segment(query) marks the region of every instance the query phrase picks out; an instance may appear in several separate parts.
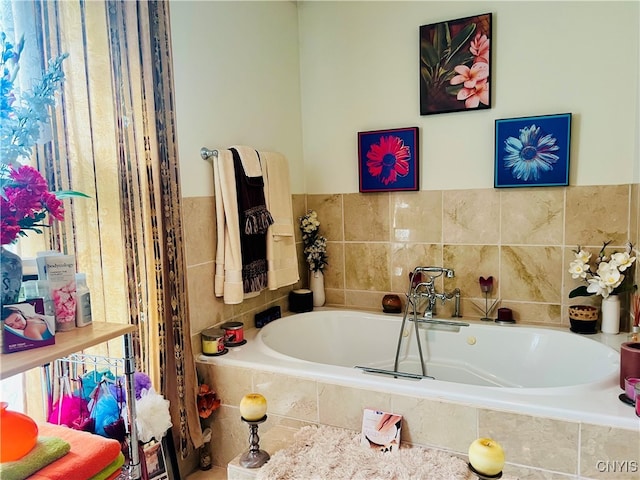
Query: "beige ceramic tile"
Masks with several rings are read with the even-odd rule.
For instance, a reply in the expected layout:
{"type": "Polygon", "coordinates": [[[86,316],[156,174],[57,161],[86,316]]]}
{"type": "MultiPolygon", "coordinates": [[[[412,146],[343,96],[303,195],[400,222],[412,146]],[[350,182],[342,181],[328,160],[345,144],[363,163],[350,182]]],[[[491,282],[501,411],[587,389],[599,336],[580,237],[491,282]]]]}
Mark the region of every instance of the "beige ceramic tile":
{"type": "Polygon", "coordinates": [[[190,329],[192,334],[198,333],[204,329],[221,322],[230,314],[231,310],[230,306],[225,306],[220,300],[215,298],[213,284],[214,264],[211,262],[187,268],[188,299],[188,303],[190,323],[190,329]]]}
{"type": "Polygon", "coordinates": [[[500,295],[505,301],[512,300],[542,302],[553,303],[557,304],[561,303],[562,284],[562,249],[558,247],[532,247],[502,246],[501,251],[501,277],[500,295]]]}
{"type": "Polygon", "coordinates": [[[582,427],[580,444],[581,448],[581,474],[596,479],[637,480],[640,472],[640,430],[633,431],[593,425],[583,424],[582,427]]]}
{"type": "Polygon", "coordinates": [[[328,264],[324,270],[325,284],[326,288],[340,289],[344,288],[344,244],[341,242],[327,242],[327,250],[328,264]]]}
{"type": "Polygon", "coordinates": [[[384,243],[345,243],[345,288],[356,290],[374,290],[386,292],[390,290],[390,276],[389,272],[390,262],[390,248],[388,244],[384,243]]]}
{"type": "Polygon", "coordinates": [[[307,208],[316,211],[318,215],[318,219],[320,223],[320,234],[324,236],[329,241],[342,241],[344,237],[343,232],[342,195],[336,194],[332,195],[307,195],[307,208]]]}
{"type": "Polygon", "coordinates": [[[234,406],[238,406],[243,396],[253,390],[252,375],[251,370],[244,368],[226,365],[220,366],[214,364],[202,362],[197,362],[196,365],[198,376],[202,382],[208,384],[217,394],[223,405],[234,406]]]}
{"type": "Polygon", "coordinates": [[[622,245],[628,240],[629,208],[630,185],[608,185],[606,186],[590,186],[568,187],[566,191],[566,208],[565,245],[600,245],[605,241],[611,240],[613,245],[622,245]]]}
{"type": "Polygon", "coordinates": [[[214,412],[210,418],[211,420],[209,424],[212,430],[212,440],[211,444],[212,456],[212,461],[215,466],[225,467],[239,453],[248,450],[248,440],[249,433],[248,426],[242,421],[237,407],[229,407],[224,405],[214,412]]]}
{"type": "Polygon", "coordinates": [[[420,191],[418,192],[404,192],[391,194],[391,220],[390,224],[391,232],[391,240],[397,242],[411,242],[440,243],[442,239],[442,191],[420,191]]]}
{"type": "Polygon", "coordinates": [[[330,306],[345,306],[345,289],[325,289],[325,297],[326,301],[325,305],[330,306]]]}
{"type": "Polygon", "coordinates": [[[391,400],[389,394],[384,393],[329,384],[319,383],[318,386],[319,423],[352,430],[356,431],[360,431],[362,426],[362,416],[364,408],[372,408],[387,411],[391,411],[391,400]]]}
{"type": "MultiPolygon", "coordinates": [[[[500,307],[510,308],[513,312],[513,317],[517,323],[536,324],[543,324],[557,326],[562,323],[562,307],[558,304],[550,304],[523,302],[513,302],[505,301],[500,303],[500,307]]],[[[565,323],[568,323],[568,317],[565,323]]],[[[497,315],[494,312],[494,317],[497,315]]]]}
{"type": "Polygon", "coordinates": [[[486,244],[490,245],[497,244],[500,238],[500,202],[499,192],[493,189],[482,189],[478,190],[452,190],[443,192],[443,243],[486,244]]]}
{"type": "Polygon", "coordinates": [[[355,308],[377,312],[382,312],[382,299],[387,292],[369,292],[363,291],[345,290],[345,305],[350,308],[355,308]]]}
{"type": "Polygon", "coordinates": [[[477,438],[477,409],[472,407],[418,398],[397,395],[393,397],[392,402],[393,411],[403,415],[402,440],[413,444],[430,445],[452,450],[457,452],[466,453],[471,442],[477,438]]]}
{"type": "Polygon", "coordinates": [[[190,266],[206,262],[211,262],[215,260],[216,228],[215,203],[213,197],[186,197],[182,199],[182,219],[184,234],[185,256],[187,265],[190,266]]]}
{"type": "Polygon", "coordinates": [[[370,194],[346,194],[343,196],[344,208],[344,222],[345,240],[350,241],[389,241],[389,194],[385,193],[378,193],[370,194]]]}
{"type": "Polygon", "coordinates": [[[524,466],[512,465],[507,462],[503,470],[504,476],[518,479],[519,480],[575,480],[577,476],[564,474],[542,470],[523,467],[524,466]]]}
{"type": "Polygon", "coordinates": [[[306,195],[300,194],[293,194],[292,197],[293,222],[296,242],[302,242],[301,232],[299,228],[299,218],[305,214],[306,210],[306,195]]]}
{"type": "Polygon", "coordinates": [[[404,243],[396,243],[391,243],[391,291],[398,293],[407,293],[409,285],[409,276],[417,266],[443,266],[442,253],[441,244],[404,243]]]}
{"type": "Polygon", "coordinates": [[[574,475],[577,473],[579,428],[578,424],[569,422],[487,410],[479,410],[478,432],[479,436],[492,438],[500,442],[505,451],[506,460],[512,463],[574,475]]]}
{"type": "Polygon", "coordinates": [[[454,270],[456,276],[452,279],[447,279],[446,285],[448,290],[455,287],[459,288],[463,297],[473,297],[484,298],[480,287],[479,278],[492,276],[494,280],[494,286],[489,298],[497,298],[500,286],[499,265],[499,250],[498,246],[484,245],[448,245],[443,246],[443,265],[454,270]]]}
{"type": "Polygon", "coordinates": [[[523,244],[556,245],[562,245],[564,221],[564,188],[532,189],[510,189],[502,191],[500,196],[501,214],[501,244],[523,244]]]}
{"type": "Polygon", "coordinates": [[[317,389],[316,382],[302,378],[261,371],[257,371],[254,375],[254,390],[264,395],[268,403],[268,414],[281,415],[311,422],[317,422],[317,389]]]}

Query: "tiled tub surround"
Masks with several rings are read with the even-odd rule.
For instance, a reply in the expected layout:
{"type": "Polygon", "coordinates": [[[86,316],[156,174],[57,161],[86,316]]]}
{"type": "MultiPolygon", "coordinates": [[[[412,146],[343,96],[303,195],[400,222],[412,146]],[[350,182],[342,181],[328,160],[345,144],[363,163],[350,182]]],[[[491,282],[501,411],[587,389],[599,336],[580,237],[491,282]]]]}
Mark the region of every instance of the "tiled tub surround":
{"type": "MultiPolygon", "coordinates": [[[[242,396],[251,391],[262,393],[268,400],[268,419],[259,429],[263,434],[274,425],[299,427],[308,424],[323,424],[360,431],[363,408],[369,407],[402,413],[404,417],[402,437],[404,442],[438,448],[464,456],[470,443],[479,436],[488,436],[498,439],[505,449],[507,458],[505,473],[524,479],[567,479],[571,478],[636,479],[638,472],[602,472],[604,466],[620,462],[639,462],[640,433],[633,409],[614,399],[610,405],[621,415],[627,412],[630,420],[624,429],[564,418],[560,416],[523,413],[522,403],[533,405],[550,401],[545,396],[534,394],[513,395],[513,405],[504,404],[499,408],[490,405],[494,401],[488,396],[486,402],[470,400],[449,401],[446,391],[441,388],[419,390],[415,381],[374,376],[350,369],[351,376],[333,373],[322,366],[265,356],[256,337],[256,328],[247,332],[248,344],[234,349],[227,355],[197,361],[198,372],[218,393],[223,405],[211,418],[213,433],[212,451],[215,464],[224,466],[239,453],[247,449],[247,427],[240,419],[238,406],[242,396]]],[[[473,390],[474,386],[450,384],[459,388],[473,390]]]]}
{"type": "MultiPolygon", "coordinates": [[[[483,304],[477,277],[493,275],[495,280],[493,298],[502,298],[501,305],[512,308],[518,324],[547,324],[568,327],[567,308],[571,303],[596,303],[595,297],[570,300],[567,293],[576,285],[566,270],[574,248],[578,244],[596,251],[605,239],[620,247],[629,239],[639,246],[640,187],[636,184],[547,188],[458,190],[368,194],[293,195],[294,215],[297,219],[310,207],[318,211],[322,233],[328,240],[329,265],[324,273],[328,305],[378,309],[383,295],[390,292],[404,294],[408,284],[407,273],[419,264],[443,265],[456,270],[456,278],[447,280],[446,289],[461,288],[463,316],[479,318],[482,314],[470,303],[483,304]]],[[[406,440],[462,453],[479,434],[508,439],[508,462],[564,473],[542,473],[509,466],[511,474],[519,470],[521,478],[566,479],[579,473],[588,478],[636,478],[636,473],[625,476],[597,463],[603,460],[638,460],[638,431],[534,416],[452,403],[359,389],[255,369],[198,365],[204,377],[218,392],[224,406],[212,416],[215,434],[212,444],[215,464],[222,466],[246,448],[247,428],[239,419],[237,406],[244,393],[258,389],[270,400],[269,420],[261,429],[277,423],[297,426],[317,422],[360,430],[361,409],[369,404],[407,411],[406,440]]],[[[288,288],[262,294],[239,305],[225,305],[213,295],[215,228],[214,197],[185,197],[183,205],[191,330],[194,352],[200,352],[200,330],[233,319],[252,326],[254,313],[276,304],[286,310],[288,288]]],[[[299,253],[301,278],[296,288],[307,283],[304,261],[299,253]]],[[[446,314],[450,306],[440,307],[439,313],[446,314]]],[[[302,241],[296,228],[299,252],[302,241]]],[[[636,284],[640,275],[640,268],[636,268],[636,284]]]]}
{"type": "MultiPolygon", "coordinates": [[[[567,307],[575,303],[599,303],[599,297],[569,299],[568,292],[579,284],[567,271],[577,244],[597,252],[605,240],[612,240],[611,247],[620,250],[629,239],[638,246],[639,187],[628,185],[545,188],[460,190],[367,194],[306,195],[307,207],[318,212],[322,234],[327,237],[329,264],[325,272],[327,304],[369,309],[378,307],[384,293],[406,294],[409,273],[417,265],[444,266],[455,270],[455,278],[439,280],[439,289],[451,290],[457,286],[461,291],[463,316],[481,318],[481,312],[474,304],[483,306],[484,302],[478,282],[479,276],[494,276],[493,299],[501,299],[501,306],[511,308],[518,323],[568,325],[567,307]]],[[[452,305],[437,305],[441,313],[449,313],[452,305]]],[[[628,313],[621,327],[628,330],[628,313]]]]}

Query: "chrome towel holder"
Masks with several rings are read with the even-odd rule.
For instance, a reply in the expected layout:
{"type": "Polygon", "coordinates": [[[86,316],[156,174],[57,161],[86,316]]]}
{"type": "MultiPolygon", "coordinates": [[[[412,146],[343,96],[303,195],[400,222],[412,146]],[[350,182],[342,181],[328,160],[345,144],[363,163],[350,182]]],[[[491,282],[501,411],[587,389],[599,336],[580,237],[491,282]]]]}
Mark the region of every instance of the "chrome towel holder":
{"type": "Polygon", "coordinates": [[[203,160],[208,160],[212,157],[218,157],[218,150],[214,149],[209,149],[206,147],[202,147],[200,151],[200,154],[203,160]]]}

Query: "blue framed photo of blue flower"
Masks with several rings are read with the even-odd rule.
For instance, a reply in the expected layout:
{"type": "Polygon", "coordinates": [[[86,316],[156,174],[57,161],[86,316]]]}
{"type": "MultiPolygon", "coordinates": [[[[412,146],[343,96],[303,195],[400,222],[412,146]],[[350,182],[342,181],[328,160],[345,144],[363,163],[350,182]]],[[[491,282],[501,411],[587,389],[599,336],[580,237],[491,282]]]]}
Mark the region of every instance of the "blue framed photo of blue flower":
{"type": "Polygon", "coordinates": [[[359,186],[359,192],[417,191],[419,187],[419,152],[418,127],[407,127],[374,131],[358,132],[359,186]]]}
{"type": "Polygon", "coordinates": [[[495,124],[495,164],[494,187],[567,186],[569,182],[569,171],[571,124],[571,113],[503,119],[496,119],[495,124]]]}

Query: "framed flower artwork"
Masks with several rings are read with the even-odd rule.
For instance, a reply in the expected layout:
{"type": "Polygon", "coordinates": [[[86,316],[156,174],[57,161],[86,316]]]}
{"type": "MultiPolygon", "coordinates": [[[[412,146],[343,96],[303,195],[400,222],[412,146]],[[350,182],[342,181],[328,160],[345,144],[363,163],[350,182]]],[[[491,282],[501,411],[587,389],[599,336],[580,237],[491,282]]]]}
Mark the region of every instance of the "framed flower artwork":
{"type": "Polygon", "coordinates": [[[418,191],[419,176],[418,127],[408,127],[392,129],[361,132],[358,133],[359,183],[359,192],[418,191]]]}
{"type": "Polygon", "coordinates": [[[492,13],[479,15],[420,26],[420,109],[421,115],[485,109],[491,108],[491,63],[492,13]]]}
{"type": "Polygon", "coordinates": [[[494,187],[567,186],[569,182],[570,138],[571,130],[571,113],[504,119],[496,119],[495,124],[495,164],[494,187]]]}

